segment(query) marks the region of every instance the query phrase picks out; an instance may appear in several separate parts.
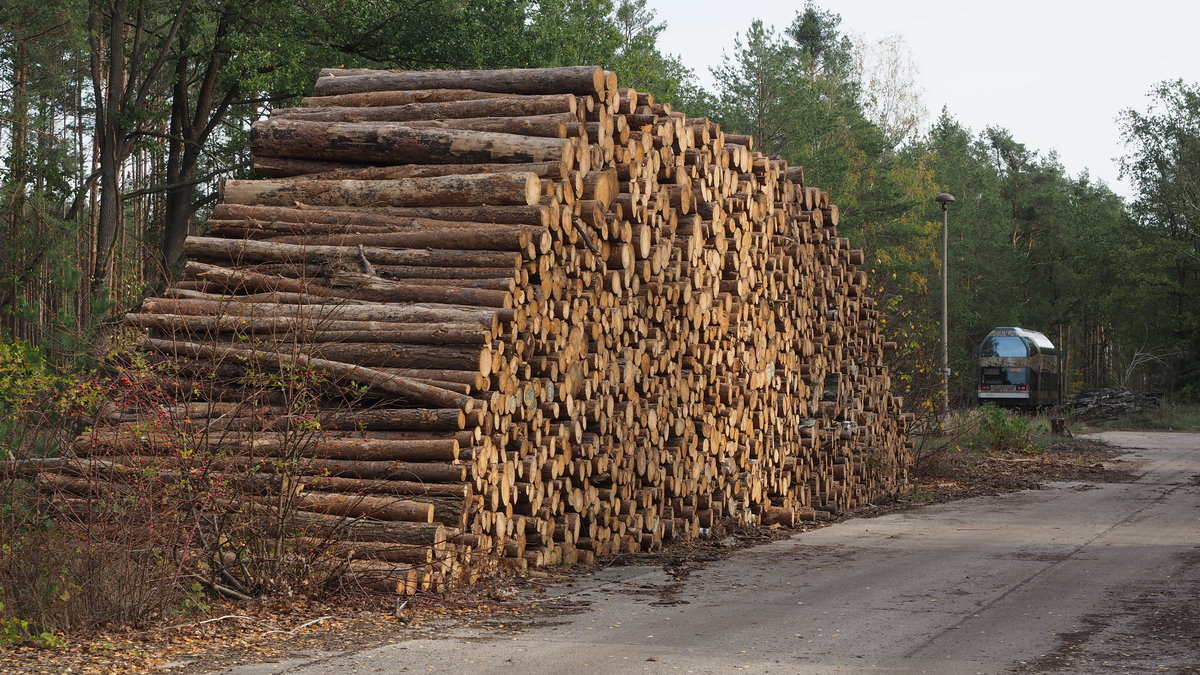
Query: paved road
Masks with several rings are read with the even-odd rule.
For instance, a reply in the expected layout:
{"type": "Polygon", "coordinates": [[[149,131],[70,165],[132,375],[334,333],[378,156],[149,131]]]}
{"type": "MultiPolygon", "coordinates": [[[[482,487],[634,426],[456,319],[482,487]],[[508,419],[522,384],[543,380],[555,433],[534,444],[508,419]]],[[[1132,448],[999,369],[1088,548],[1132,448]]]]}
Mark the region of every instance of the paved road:
{"type": "Polygon", "coordinates": [[[853,673],[1184,672],[1200,664],[1200,508],[1200,434],[1107,433],[1102,439],[1129,449],[1137,463],[1134,482],[1110,484],[1060,483],[1043,489],[968,500],[870,519],[858,519],[744,551],[680,579],[659,568],[621,568],[588,577],[558,591],[564,601],[591,601],[586,610],[517,631],[452,630],[443,638],[410,640],[367,651],[234,669],[230,675],[365,673],[713,673],[853,673]]]}

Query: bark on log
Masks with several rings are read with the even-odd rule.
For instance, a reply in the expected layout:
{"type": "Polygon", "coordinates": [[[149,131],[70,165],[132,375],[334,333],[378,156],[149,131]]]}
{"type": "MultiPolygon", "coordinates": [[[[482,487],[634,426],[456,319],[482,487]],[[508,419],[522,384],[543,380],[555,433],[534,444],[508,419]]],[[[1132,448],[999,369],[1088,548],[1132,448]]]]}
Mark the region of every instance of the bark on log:
{"type": "Polygon", "coordinates": [[[362,479],[327,476],[304,476],[297,479],[304,487],[330,492],[336,492],[404,495],[422,497],[466,498],[470,490],[468,484],[451,482],[439,483],[384,479],[362,479]]]}
{"type": "MultiPolygon", "coordinates": [[[[337,207],[319,208],[305,205],[297,208],[222,203],[215,208],[213,219],[219,222],[237,221],[250,224],[275,222],[296,223],[309,227],[317,224],[330,226],[329,231],[372,231],[400,230],[412,227],[449,227],[456,223],[463,227],[494,224],[523,225],[545,227],[557,222],[558,210],[540,206],[457,207],[403,207],[378,209],[337,207]],[[478,213],[482,218],[463,217],[478,213]]],[[[305,233],[307,229],[292,233],[305,233]]]]}
{"type": "Polygon", "coordinates": [[[308,107],[339,106],[381,106],[480,99],[504,97],[504,94],[460,89],[428,89],[423,90],[367,92],[359,94],[338,95],[325,97],[306,97],[301,100],[301,106],[308,107]]]}
{"type": "Polygon", "coordinates": [[[386,180],[486,173],[512,173],[531,172],[545,179],[556,179],[566,176],[575,164],[574,157],[553,162],[519,163],[422,164],[382,165],[378,163],[343,162],[262,156],[254,155],[252,165],[255,171],[263,176],[281,178],[293,177],[305,180],[386,180]]]}
{"type": "MultiPolygon", "coordinates": [[[[304,350],[309,357],[337,362],[361,365],[376,368],[442,369],[457,367],[462,368],[475,366],[484,377],[490,374],[492,365],[490,348],[473,345],[423,345],[396,343],[361,343],[324,342],[308,345],[304,350]]],[[[286,353],[296,347],[285,343],[268,343],[256,344],[256,349],[286,353]]]]}
{"type": "Polygon", "coordinates": [[[293,498],[292,503],[296,508],[306,511],[330,515],[355,518],[367,518],[384,521],[399,521],[421,523],[432,523],[434,519],[434,506],[428,503],[392,498],[312,492],[308,492],[293,498]]]}
{"type": "Polygon", "coordinates": [[[549,233],[544,229],[536,229],[525,226],[497,225],[482,223],[449,223],[443,227],[411,227],[401,231],[357,233],[311,234],[272,237],[272,242],[317,245],[353,246],[358,245],[397,248],[414,248],[511,251],[522,252],[530,249],[542,253],[547,252],[552,244],[549,233]]]}
{"type": "Polygon", "coordinates": [[[590,96],[603,94],[605,90],[604,70],[598,66],[571,66],[569,67],[497,70],[434,71],[384,71],[361,69],[323,69],[317,82],[314,94],[321,96],[377,91],[457,88],[491,92],[523,94],[545,94],[565,92],[590,96]]]}
{"type": "Polygon", "coordinates": [[[511,320],[512,311],[468,307],[444,304],[420,303],[377,305],[301,305],[282,303],[245,303],[235,299],[217,301],[198,299],[148,298],[141,303],[143,310],[150,313],[228,317],[261,318],[278,317],[313,322],[322,327],[328,321],[358,321],[400,323],[450,323],[475,324],[494,332],[501,323],[511,320]]]}
{"type": "Polygon", "coordinates": [[[429,344],[485,344],[490,338],[488,332],[476,324],[448,323],[391,323],[368,321],[318,321],[285,317],[270,317],[248,318],[232,316],[204,316],[168,314],[130,313],[125,315],[124,325],[135,328],[152,329],[167,333],[180,333],[202,335],[225,333],[279,337],[290,336],[297,342],[367,342],[429,344]]]}
{"type": "Polygon", "coordinates": [[[250,144],[252,151],[265,156],[309,158],[322,160],[398,164],[420,163],[427,164],[560,162],[576,153],[576,140],[572,138],[527,136],[518,134],[435,127],[416,127],[396,122],[329,122],[295,118],[273,118],[256,122],[252,125],[250,144]]]}
{"type": "MultiPolygon", "coordinates": [[[[237,294],[278,291],[300,293],[330,298],[366,300],[377,303],[388,302],[430,302],[471,306],[505,308],[511,306],[512,294],[504,291],[394,281],[368,275],[347,272],[334,274],[331,279],[301,279],[261,274],[247,270],[236,270],[190,261],[184,269],[189,277],[210,281],[224,291],[237,294]]],[[[376,343],[383,340],[371,339],[376,343]]]]}
{"type": "MultiPolygon", "coordinates": [[[[388,480],[434,483],[461,483],[467,479],[467,465],[432,462],[375,461],[367,460],[345,460],[314,458],[303,459],[294,467],[281,466],[276,458],[237,456],[214,456],[209,461],[210,465],[221,470],[237,469],[258,471],[268,473],[294,473],[299,476],[309,475],[299,480],[315,487],[316,483],[311,482],[311,478],[330,477],[342,477],[359,479],[388,480]]],[[[128,456],[116,456],[109,459],[124,463],[143,464],[158,458],[140,458],[128,456]]]]}
{"type": "Polygon", "coordinates": [[[328,437],[319,431],[275,432],[257,432],[249,435],[233,433],[212,434],[201,428],[196,435],[187,434],[182,428],[169,433],[153,434],[116,430],[96,431],[80,435],[73,444],[76,451],[86,454],[136,454],[149,447],[172,447],[182,444],[207,450],[275,457],[301,457],[306,458],[420,462],[424,461],[453,462],[459,459],[459,445],[455,439],[387,439],[328,437]]]}
{"type": "Polygon", "coordinates": [[[435,561],[434,548],[426,545],[412,545],[376,542],[354,542],[331,540],[312,537],[300,537],[289,540],[289,546],[306,555],[318,555],[347,560],[373,560],[404,563],[415,565],[427,565],[435,561]]]}
{"type": "MultiPolygon", "coordinates": [[[[494,97],[486,99],[433,102],[401,102],[376,106],[339,106],[343,109],[356,109],[365,115],[372,115],[371,119],[387,121],[422,121],[456,119],[475,119],[493,117],[518,117],[563,114],[575,115],[577,111],[577,97],[561,94],[494,97]]],[[[305,106],[298,109],[290,109],[293,116],[320,115],[326,108],[319,106],[305,106]]]]}
{"type": "MultiPolygon", "coordinates": [[[[354,520],[324,514],[299,512],[293,518],[304,536],[351,541],[361,541],[433,546],[444,546],[450,533],[445,526],[439,523],[419,523],[400,521],[354,520]]],[[[268,507],[259,505],[255,508],[271,511],[268,507]]]]}
{"type": "Polygon", "coordinates": [[[522,205],[488,205],[428,206],[383,206],[377,205],[316,207],[305,204],[298,205],[301,209],[322,210],[347,216],[355,214],[389,216],[401,218],[410,217],[454,221],[483,222],[501,224],[524,224],[542,226],[549,226],[559,223],[561,214],[559,205],[555,202],[550,204],[522,205]]]}
{"type": "Polygon", "coordinates": [[[145,338],[139,343],[143,348],[161,353],[179,356],[192,356],[212,359],[233,358],[245,359],[251,362],[275,366],[287,365],[312,368],[377,390],[404,397],[414,401],[448,407],[458,407],[469,413],[475,402],[470,397],[416,382],[408,378],[388,375],[365,367],[297,354],[278,353],[251,349],[241,349],[190,342],[174,341],[145,338]]]}
{"type": "Polygon", "coordinates": [[[235,261],[288,261],[357,260],[364,255],[369,262],[390,265],[411,265],[445,267],[519,267],[521,260],[520,254],[508,251],[491,251],[448,249],[399,249],[325,245],[286,244],[269,241],[226,239],[213,237],[189,236],[185,241],[185,251],[188,255],[235,261]]]}
{"type": "Polygon", "coordinates": [[[267,206],[293,206],[297,204],[320,207],[368,204],[377,207],[402,207],[506,205],[538,205],[542,183],[535,173],[494,173],[486,174],[457,175],[377,181],[264,181],[226,180],[222,185],[222,200],[228,203],[267,206]]]}
{"type": "MultiPolygon", "coordinates": [[[[489,116],[453,119],[421,119],[398,121],[390,119],[385,108],[341,107],[325,108],[305,108],[281,109],[272,112],[272,118],[291,119],[303,121],[339,122],[386,121],[396,125],[417,128],[446,129],[460,129],[549,138],[565,138],[567,134],[567,125],[577,121],[576,115],[567,112],[537,115],[511,116],[489,116]]],[[[514,99],[498,99],[497,101],[510,101],[514,99]]]]}

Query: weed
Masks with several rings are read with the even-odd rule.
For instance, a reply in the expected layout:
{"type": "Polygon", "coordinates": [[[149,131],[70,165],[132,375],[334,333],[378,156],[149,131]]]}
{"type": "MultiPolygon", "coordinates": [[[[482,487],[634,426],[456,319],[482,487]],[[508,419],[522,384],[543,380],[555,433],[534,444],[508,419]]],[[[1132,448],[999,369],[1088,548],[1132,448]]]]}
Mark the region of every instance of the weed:
{"type": "Polygon", "coordinates": [[[1123,415],[1108,425],[1113,428],[1173,431],[1200,431],[1200,405],[1175,403],[1168,402],[1151,409],[1145,409],[1123,415]]]}
{"type": "MultiPolygon", "coordinates": [[[[32,629],[29,620],[14,618],[1,618],[0,623],[0,646],[6,646],[10,647],[27,645],[42,649],[61,649],[66,647],[66,642],[61,636],[45,631],[38,632],[32,629]]],[[[0,604],[1,612],[4,604],[0,604]]]]}
{"type": "Polygon", "coordinates": [[[1023,415],[990,405],[985,405],[976,410],[977,431],[968,443],[978,445],[981,449],[991,451],[1010,451],[1033,452],[1038,449],[1033,440],[1039,430],[1036,425],[1023,415]]]}

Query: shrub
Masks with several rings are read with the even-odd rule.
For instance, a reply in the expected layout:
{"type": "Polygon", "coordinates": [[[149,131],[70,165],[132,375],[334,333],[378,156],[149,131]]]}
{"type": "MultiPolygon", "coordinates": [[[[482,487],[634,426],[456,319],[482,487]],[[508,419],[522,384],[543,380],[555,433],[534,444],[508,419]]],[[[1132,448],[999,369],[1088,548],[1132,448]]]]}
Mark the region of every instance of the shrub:
{"type": "Polygon", "coordinates": [[[978,409],[976,417],[978,421],[978,431],[976,437],[982,449],[997,451],[1010,451],[1031,452],[1036,449],[1033,439],[1039,430],[1026,416],[990,405],[985,405],[978,409]]]}
{"type": "Polygon", "coordinates": [[[0,347],[0,414],[5,452],[0,465],[0,641],[51,644],[55,632],[111,625],[143,626],[159,618],[203,609],[206,592],[233,596],[319,594],[342,569],[320,545],[297,551],[296,476],[306,468],[306,447],[324,435],[315,412],[319,396],[340,395],[351,406],[363,392],[328,381],[319,373],[288,367],[259,372],[252,364],[231,361],[175,365],[174,361],[121,350],[106,363],[104,375],[57,373],[33,350],[19,344],[0,347]],[[188,417],[189,402],[229,384],[236,377],[249,411],[263,399],[284,410],[295,422],[285,426],[283,449],[265,471],[235,455],[254,455],[253,449],[229,450],[217,443],[226,435],[257,429],[255,415],[233,411],[233,424],[199,427],[188,417]],[[92,443],[113,444],[96,455],[72,443],[89,421],[99,430],[92,443]]]}

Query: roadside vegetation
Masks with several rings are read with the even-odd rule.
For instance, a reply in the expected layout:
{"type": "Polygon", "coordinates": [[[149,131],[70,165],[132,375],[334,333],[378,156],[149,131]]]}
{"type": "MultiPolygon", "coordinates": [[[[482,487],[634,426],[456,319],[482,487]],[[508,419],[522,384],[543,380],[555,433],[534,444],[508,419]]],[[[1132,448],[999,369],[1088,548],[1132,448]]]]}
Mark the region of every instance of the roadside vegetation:
{"type": "Polygon", "coordinates": [[[1177,403],[1168,401],[1158,407],[1124,415],[1113,421],[1099,425],[1101,429],[1118,429],[1166,431],[1200,431],[1200,405],[1193,403],[1177,403]]]}

